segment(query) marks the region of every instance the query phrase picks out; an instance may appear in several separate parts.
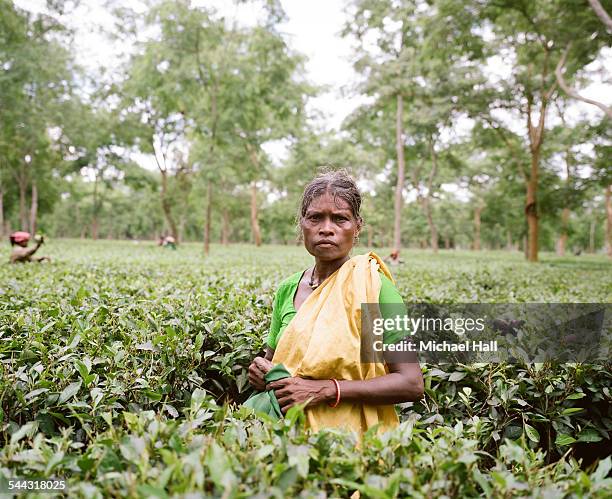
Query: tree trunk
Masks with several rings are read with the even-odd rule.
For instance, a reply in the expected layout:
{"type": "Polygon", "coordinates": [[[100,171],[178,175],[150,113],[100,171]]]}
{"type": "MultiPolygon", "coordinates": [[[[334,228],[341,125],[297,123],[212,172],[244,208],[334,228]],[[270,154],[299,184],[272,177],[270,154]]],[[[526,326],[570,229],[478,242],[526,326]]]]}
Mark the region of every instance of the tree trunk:
{"type": "Polygon", "coordinates": [[[403,128],[403,96],[398,93],[397,98],[396,127],[396,132],[397,172],[397,181],[395,193],[394,214],[394,251],[400,252],[401,247],[401,212],[403,205],[403,190],[405,179],[405,164],[404,151],[403,128]]]}
{"type": "Polygon", "coordinates": [[[368,248],[372,248],[373,246],[373,230],[372,226],[368,226],[367,235],[367,240],[368,248]]]}
{"type": "MultiPolygon", "coordinates": [[[[589,243],[589,253],[594,253],[595,251],[595,239],[596,227],[596,223],[595,219],[592,219],[590,224],[589,243]]],[[[592,216],[594,215],[593,213],[592,216]]]]}
{"type": "Polygon", "coordinates": [[[179,238],[182,242],[184,239],[184,232],[186,221],[186,217],[184,213],[179,216],[178,232],[179,238]]]}
{"type": "MultiPolygon", "coordinates": [[[[561,222],[561,229],[557,247],[557,256],[565,256],[566,245],[568,237],[568,223],[570,214],[570,210],[568,206],[565,206],[562,211],[561,222]]],[[[565,152],[565,160],[566,174],[565,185],[566,189],[569,189],[571,180],[573,157],[572,156],[570,147],[566,147],[565,152]]],[[[559,111],[563,127],[567,127],[566,121],[563,112],[559,111]]]]}
{"type": "MultiPolygon", "coordinates": [[[[545,125],[547,108],[549,102],[556,88],[557,84],[555,81],[541,97],[537,124],[534,124],[532,115],[533,103],[533,95],[529,91],[526,96],[527,104],[527,110],[526,115],[527,123],[527,127],[531,157],[531,168],[529,174],[523,172],[526,179],[527,187],[525,209],[528,227],[528,261],[533,262],[538,262],[538,212],[537,199],[539,164],[541,148],[544,140],[545,125]]],[[[544,82],[548,74],[548,67],[550,55],[550,48],[544,47],[545,56],[540,77],[544,82]]],[[[530,75],[532,66],[528,65],[528,71],[530,75]]]]}
{"type": "Polygon", "coordinates": [[[433,137],[430,137],[430,140],[428,141],[432,165],[427,184],[427,193],[426,197],[425,210],[430,231],[431,247],[434,253],[438,253],[438,236],[437,229],[434,223],[431,206],[433,183],[437,173],[437,157],[434,145],[433,137]]]}
{"type": "MultiPolygon", "coordinates": [[[[81,227],[80,232],[80,239],[85,239],[86,235],[87,227],[87,225],[84,220],[81,219],[80,214],[80,207],[78,202],[77,201],[75,208],[76,215],[78,226],[80,226],[81,227]]],[[[71,232],[68,232],[70,233],[70,237],[74,237],[73,236],[71,232]]],[[[71,231],[71,227],[67,230],[71,231]]]]}
{"type": "Polygon", "coordinates": [[[445,236],[444,239],[444,246],[446,250],[450,249],[450,238],[447,236],[445,236]]]}
{"type": "Polygon", "coordinates": [[[204,254],[208,257],[210,249],[211,225],[212,203],[212,181],[209,179],[207,182],[207,192],[206,211],[205,216],[204,239],[204,254]]]}
{"type": "Polygon", "coordinates": [[[222,244],[226,246],[229,245],[229,234],[230,230],[229,221],[229,211],[226,207],[223,211],[222,230],[222,244]]]}
{"type": "Polygon", "coordinates": [[[537,201],[537,160],[532,157],[532,163],[536,163],[532,168],[532,174],[527,184],[527,190],[525,210],[528,225],[527,246],[527,251],[526,253],[528,261],[533,262],[538,262],[538,224],[537,201]]]}
{"type": "Polygon", "coordinates": [[[605,192],[605,197],[606,219],[606,238],[607,254],[609,258],[612,258],[612,185],[607,185],[605,192]]]}
{"type": "Polygon", "coordinates": [[[529,248],[528,237],[526,234],[523,238],[523,249],[525,256],[526,259],[528,259],[529,255],[529,248]]]}
{"type": "Polygon", "coordinates": [[[30,231],[33,237],[36,232],[37,217],[38,203],[38,196],[37,185],[35,180],[33,180],[31,188],[31,195],[30,218],[30,231]]]}
{"type": "Polygon", "coordinates": [[[506,234],[507,235],[506,248],[508,250],[512,250],[514,249],[513,245],[512,236],[511,230],[507,229],[506,234]]]}
{"type": "Polygon", "coordinates": [[[253,241],[256,246],[261,246],[261,236],[260,229],[257,216],[258,216],[257,199],[257,190],[256,181],[253,181],[251,187],[251,222],[253,241]]]}
{"type": "Polygon", "coordinates": [[[98,239],[98,184],[99,186],[98,178],[97,174],[94,181],[93,200],[93,209],[91,226],[92,228],[91,230],[92,238],[94,241],[98,239]]]}
{"type": "Polygon", "coordinates": [[[109,228],[107,234],[107,239],[110,240],[113,238],[113,218],[114,220],[112,209],[112,202],[111,205],[109,212],[109,228]]]}
{"type": "Polygon", "coordinates": [[[92,220],[91,227],[91,236],[94,241],[98,239],[98,219],[96,215],[94,215],[92,220]]]}
{"type": "Polygon", "coordinates": [[[171,232],[173,238],[174,238],[177,245],[179,244],[179,236],[176,223],[172,215],[170,203],[167,197],[168,180],[167,175],[167,171],[160,169],[162,179],[161,186],[161,192],[160,192],[162,208],[165,217],[171,232]]]}
{"type": "Polygon", "coordinates": [[[474,237],[473,248],[476,252],[481,250],[481,214],[482,208],[480,204],[475,207],[474,214],[474,237]]]}
{"type": "Polygon", "coordinates": [[[429,196],[429,192],[427,196],[428,197],[424,197],[422,203],[423,207],[427,220],[428,225],[430,232],[430,246],[434,253],[438,253],[438,237],[437,228],[435,225],[433,218],[429,196]]]}
{"type": "Polygon", "coordinates": [[[565,207],[562,211],[561,223],[561,231],[557,247],[557,256],[565,256],[566,245],[568,237],[568,233],[567,228],[570,212],[569,208],[565,207]]]}
{"type": "Polygon", "coordinates": [[[28,225],[26,205],[26,198],[27,194],[26,192],[27,184],[25,179],[20,179],[18,183],[19,187],[19,215],[21,228],[20,230],[24,231],[28,231],[28,225]]]}
{"type": "Polygon", "coordinates": [[[5,230],[4,209],[4,192],[2,188],[0,188],[0,238],[4,237],[5,230]]]}

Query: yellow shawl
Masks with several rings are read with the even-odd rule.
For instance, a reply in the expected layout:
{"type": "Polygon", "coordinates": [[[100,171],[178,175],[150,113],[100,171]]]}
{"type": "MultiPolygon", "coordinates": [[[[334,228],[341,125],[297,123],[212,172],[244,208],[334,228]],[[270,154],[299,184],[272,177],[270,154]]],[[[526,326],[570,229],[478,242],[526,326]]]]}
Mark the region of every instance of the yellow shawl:
{"type": "MultiPolygon", "coordinates": [[[[273,364],[282,363],[293,376],[312,379],[365,380],[389,374],[385,363],[361,363],[361,303],[378,303],[381,281],[378,268],[393,281],[391,274],[381,259],[373,252],[351,258],[320,285],[304,302],[281,336],[272,360],[273,364]]],[[[374,405],[341,401],[337,408],[330,408],[327,403],[305,408],[307,426],[315,431],[328,427],[343,427],[356,431],[359,439],[368,428],[380,423],[379,431],[385,431],[398,425],[399,421],[393,405],[374,405]]]]}

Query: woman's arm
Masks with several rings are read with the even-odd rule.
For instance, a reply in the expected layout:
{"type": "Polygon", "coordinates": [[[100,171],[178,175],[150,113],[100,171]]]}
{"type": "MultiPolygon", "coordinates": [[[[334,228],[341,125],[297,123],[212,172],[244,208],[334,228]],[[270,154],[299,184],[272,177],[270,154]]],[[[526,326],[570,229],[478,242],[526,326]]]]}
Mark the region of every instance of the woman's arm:
{"type": "Polygon", "coordinates": [[[36,240],[36,245],[30,248],[27,248],[27,251],[26,251],[24,256],[26,257],[30,257],[40,248],[43,243],[43,241],[42,240],[38,240],[37,242],[36,240]]]}
{"type": "MultiPolygon", "coordinates": [[[[390,374],[363,381],[344,380],[339,382],[341,398],[342,401],[360,402],[377,405],[392,404],[417,401],[423,397],[424,389],[424,383],[420,365],[416,363],[406,363],[388,364],[390,374]]],[[[336,399],[334,390],[332,402],[336,399]]]]}
{"type": "MultiPolygon", "coordinates": [[[[415,363],[406,363],[388,364],[390,374],[367,380],[339,380],[340,392],[340,401],[355,402],[377,405],[393,404],[418,400],[423,397],[424,387],[423,377],[419,364],[415,363]]],[[[334,402],[336,398],[336,391],[335,384],[330,380],[309,380],[296,377],[292,377],[270,383],[267,387],[274,389],[283,414],[292,406],[303,403],[310,399],[309,405],[334,402]]]]}

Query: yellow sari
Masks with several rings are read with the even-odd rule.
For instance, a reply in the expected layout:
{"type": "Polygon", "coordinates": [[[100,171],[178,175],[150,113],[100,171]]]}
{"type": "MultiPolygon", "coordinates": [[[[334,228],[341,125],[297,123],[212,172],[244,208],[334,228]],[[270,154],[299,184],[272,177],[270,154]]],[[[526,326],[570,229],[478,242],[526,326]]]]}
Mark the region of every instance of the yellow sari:
{"type": "MultiPolygon", "coordinates": [[[[281,336],[272,360],[273,364],[282,363],[293,376],[311,379],[366,380],[390,373],[384,363],[361,363],[361,303],[377,303],[381,285],[378,268],[393,282],[393,278],[383,261],[373,251],[350,259],[320,285],[304,302],[281,336]]],[[[307,426],[315,431],[327,427],[345,428],[355,431],[360,438],[367,429],[379,423],[379,433],[399,425],[398,417],[393,405],[374,405],[357,402],[345,402],[341,401],[337,407],[331,409],[326,403],[305,408],[307,426]]]]}

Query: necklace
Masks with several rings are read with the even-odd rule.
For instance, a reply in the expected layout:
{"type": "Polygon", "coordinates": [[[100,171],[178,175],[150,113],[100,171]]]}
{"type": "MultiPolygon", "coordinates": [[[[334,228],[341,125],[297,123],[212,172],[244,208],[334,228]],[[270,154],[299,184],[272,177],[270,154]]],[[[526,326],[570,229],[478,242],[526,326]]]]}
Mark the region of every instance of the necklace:
{"type": "Polygon", "coordinates": [[[309,283],[309,287],[314,290],[315,289],[320,285],[320,282],[315,285],[314,282],[314,276],[316,268],[316,263],[315,266],[313,269],[309,283]]]}

